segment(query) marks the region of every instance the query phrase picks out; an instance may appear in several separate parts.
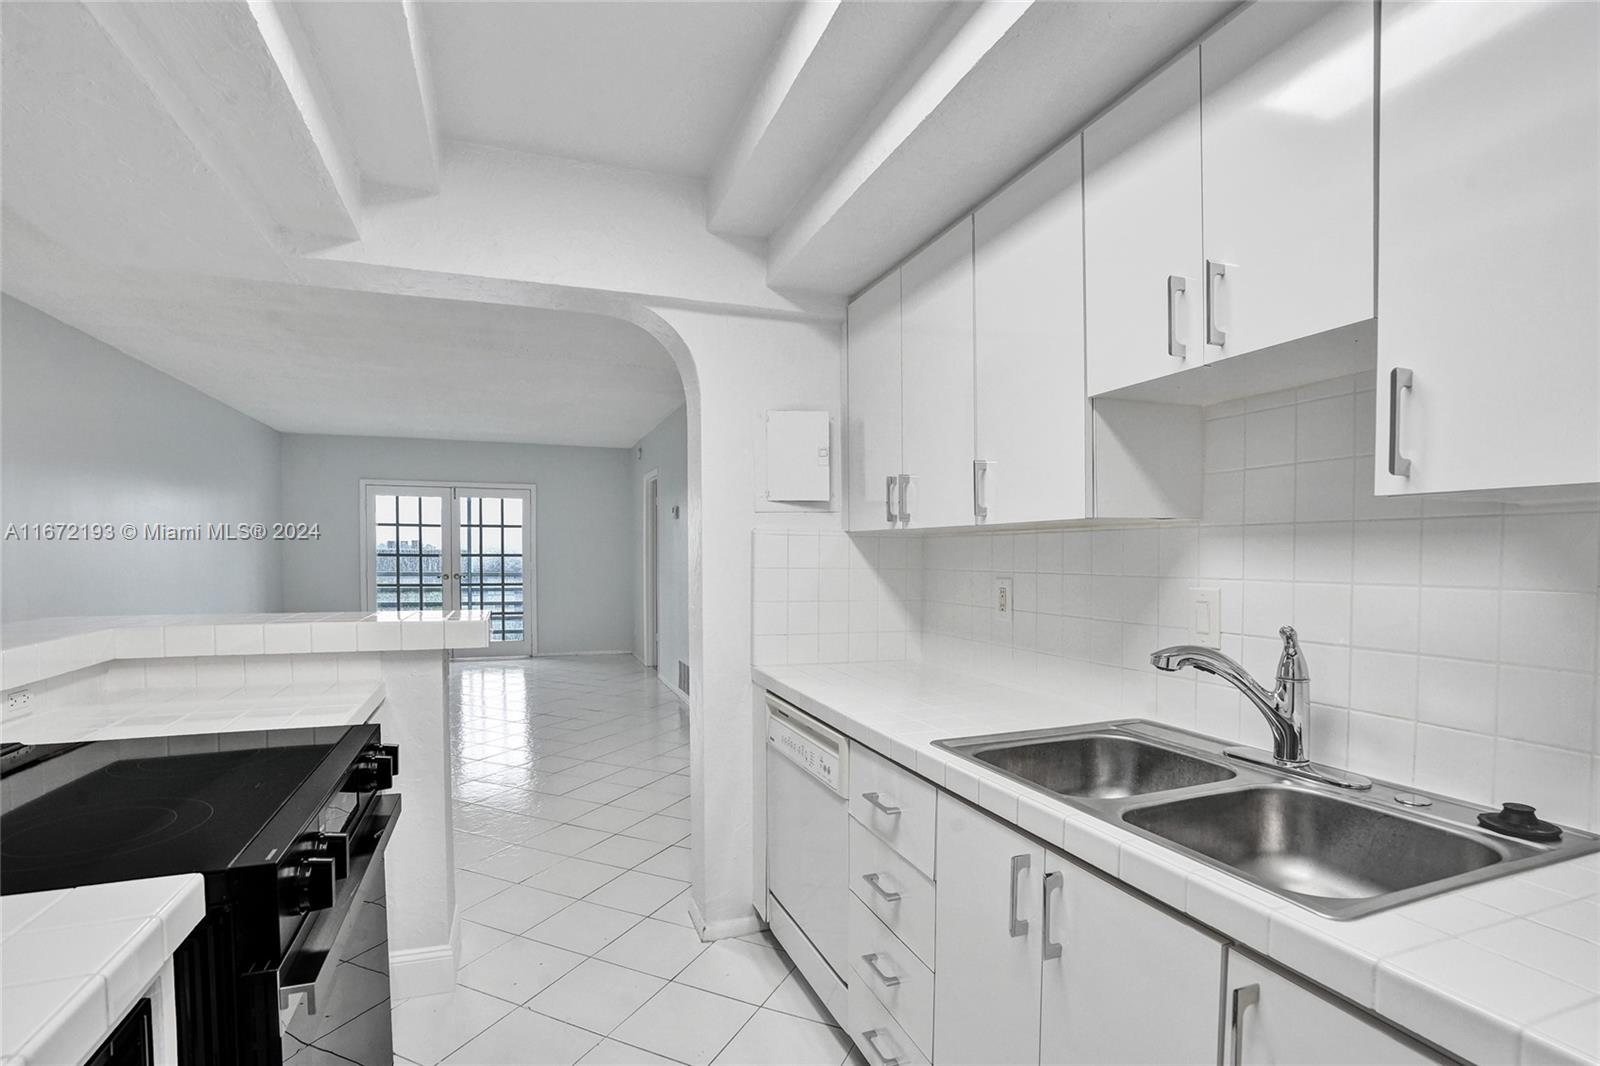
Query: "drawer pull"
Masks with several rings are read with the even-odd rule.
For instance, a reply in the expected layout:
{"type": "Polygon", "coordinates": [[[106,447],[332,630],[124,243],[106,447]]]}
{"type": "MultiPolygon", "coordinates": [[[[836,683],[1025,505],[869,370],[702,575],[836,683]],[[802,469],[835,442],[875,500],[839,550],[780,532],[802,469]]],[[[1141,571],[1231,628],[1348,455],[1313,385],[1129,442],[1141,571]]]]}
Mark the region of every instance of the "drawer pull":
{"type": "Polygon", "coordinates": [[[1244,1033],[1243,1017],[1245,1010],[1260,1003],[1260,985],[1255,983],[1233,988],[1229,1023],[1232,1039],[1232,1051],[1231,1058],[1232,1066],[1239,1066],[1242,1062],[1242,1044],[1244,1033]]]}
{"type": "Polygon", "coordinates": [[[902,808],[885,799],[880,792],[872,791],[862,793],[862,798],[883,814],[890,816],[899,816],[902,812],[902,808]]]}
{"type": "Polygon", "coordinates": [[[862,880],[868,884],[882,899],[888,902],[898,902],[902,897],[901,892],[885,889],[880,883],[880,874],[875,872],[862,875],[862,880]]]}
{"type": "Polygon", "coordinates": [[[1011,857],[1010,868],[1009,936],[1013,938],[1025,937],[1029,930],[1029,921],[1020,917],[1020,898],[1019,884],[1022,874],[1029,870],[1031,863],[1031,856],[1024,854],[1011,857]]]}
{"type": "Polygon", "coordinates": [[[1061,958],[1063,951],[1063,944],[1052,939],[1053,922],[1051,898],[1053,892],[1064,892],[1064,874],[1058,870],[1046,873],[1044,880],[1043,937],[1043,959],[1050,960],[1061,958]]]}
{"type": "Polygon", "coordinates": [[[879,954],[874,952],[862,955],[862,960],[876,978],[887,987],[895,987],[901,983],[901,978],[897,975],[884,971],[879,964],[879,954]]]}
{"type": "Polygon", "coordinates": [[[900,1066],[901,1060],[896,1056],[886,1054],[879,1047],[877,1043],[878,1038],[885,1035],[882,1029],[870,1029],[862,1032],[862,1037],[870,1049],[878,1058],[882,1066],[900,1066]]]}

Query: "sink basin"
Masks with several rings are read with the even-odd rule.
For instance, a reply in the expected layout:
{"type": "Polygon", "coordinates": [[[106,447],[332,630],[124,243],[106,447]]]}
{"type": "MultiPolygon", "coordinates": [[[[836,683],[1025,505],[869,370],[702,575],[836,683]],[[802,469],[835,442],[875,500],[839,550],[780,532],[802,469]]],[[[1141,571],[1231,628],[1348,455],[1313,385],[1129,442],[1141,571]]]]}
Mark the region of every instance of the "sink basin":
{"type": "Polygon", "coordinates": [[[1129,736],[1110,734],[1091,735],[974,745],[960,753],[1017,779],[1061,795],[1113,799],[1209,784],[1235,778],[1235,773],[1225,767],[1129,736]]]}
{"type": "Polygon", "coordinates": [[[1276,892],[1327,900],[1360,900],[1381,896],[1478,870],[1502,862],[1502,852],[1464,833],[1295,786],[1263,785],[1237,788],[1129,809],[1122,813],[1124,823],[1209,858],[1276,892]]]}

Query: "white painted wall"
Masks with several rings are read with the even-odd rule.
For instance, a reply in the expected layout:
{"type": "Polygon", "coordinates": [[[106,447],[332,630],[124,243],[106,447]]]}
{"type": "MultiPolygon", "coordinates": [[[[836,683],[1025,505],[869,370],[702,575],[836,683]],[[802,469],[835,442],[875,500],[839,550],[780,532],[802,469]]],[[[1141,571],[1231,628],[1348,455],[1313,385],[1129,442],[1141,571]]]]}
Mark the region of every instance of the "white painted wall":
{"type": "MultiPolygon", "coordinates": [[[[170,524],[280,520],[279,433],[7,295],[0,306],[0,524],[43,522],[165,523],[170,524]]],[[[185,612],[254,612],[280,609],[280,551],[272,542],[162,542],[119,538],[108,541],[49,542],[6,540],[0,548],[0,613],[6,621],[55,616],[185,612]]]]}
{"type": "Polygon", "coordinates": [[[654,470],[659,474],[658,507],[660,524],[658,538],[658,577],[659,673],[665,684],[677,688],[678,662],[689,662],[688,633],[688,528],[687,407],[680,407],[637,443],[633,458],[634,554],[634,655],[647,662],[646,591],[644,584],[644,477],[654,470]]]}
{"type": "Polygon", "coordinates": [[[536,485],[536,523],[538,639],[540,653],[626,651],[633,648],[634,534],[631,452],[623,449],[290,434],[283,436],[282,460],[283,512],[287,520],[321,523],[321,539],[284,546],[283,609],[297,611],[361,609],[361,527],[359,483],[362,478],[476,483],[524,483],[536,485]]]}

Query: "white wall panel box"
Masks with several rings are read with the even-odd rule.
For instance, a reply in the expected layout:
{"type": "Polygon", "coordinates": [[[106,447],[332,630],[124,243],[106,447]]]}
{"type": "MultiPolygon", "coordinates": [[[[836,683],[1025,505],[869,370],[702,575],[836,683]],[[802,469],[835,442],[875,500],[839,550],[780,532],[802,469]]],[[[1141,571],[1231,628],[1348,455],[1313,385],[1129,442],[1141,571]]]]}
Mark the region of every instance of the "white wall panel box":
{"type": "Polygon", "coordinates": [[[830,468],[831,464],[830,419],[828,411],[767,411],[766,416],[767,474],[766,499],[793,502],[827,502],[830,498],[830,468]]]}

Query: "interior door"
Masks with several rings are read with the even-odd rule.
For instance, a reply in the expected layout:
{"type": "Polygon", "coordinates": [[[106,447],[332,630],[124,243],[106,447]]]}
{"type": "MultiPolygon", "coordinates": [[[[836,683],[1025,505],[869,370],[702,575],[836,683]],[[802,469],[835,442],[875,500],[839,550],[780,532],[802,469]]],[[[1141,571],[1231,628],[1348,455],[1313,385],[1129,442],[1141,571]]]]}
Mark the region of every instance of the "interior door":
{"type": "Polygon", "coordinates": [[[373,484],[366,487],[365,510],[370,552],[365,570],[365,606],[368,611],[401,612],[454,609],[453,590],[446,578],[445,560],[451,558],[452,526],[446,519],[451,511],[451,489],[439,486],[373,484]]]}
{"type": "Polygon", "coordinates": [[[529,490],[458,488],[454,490],[455,531],[451,585],[459,608],[480,608],[490,612],[490,643],[484,648],[461,651],[460,655],[495,656],[524,656],[533,653],[531,576],[532,572],[532,499],[529,490]]]}
{"type": "Polygon", "coordinates": [[[490,644],[483,649],[456,649],[455,655],[517,656],[533,654],[537,649],[534,585],[533,490],[522,488],[406,483],[371,483],[364,486],[364,510],[367,535],[363,581],[365,610],[383,612],[448,611],[477,607],[490,612],[490,644]]]}

